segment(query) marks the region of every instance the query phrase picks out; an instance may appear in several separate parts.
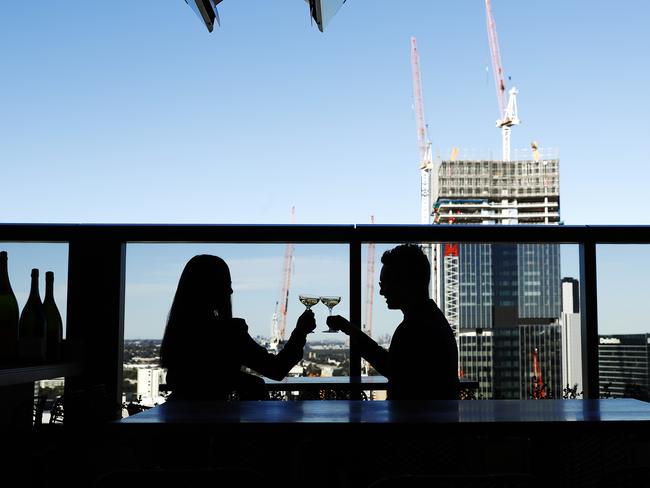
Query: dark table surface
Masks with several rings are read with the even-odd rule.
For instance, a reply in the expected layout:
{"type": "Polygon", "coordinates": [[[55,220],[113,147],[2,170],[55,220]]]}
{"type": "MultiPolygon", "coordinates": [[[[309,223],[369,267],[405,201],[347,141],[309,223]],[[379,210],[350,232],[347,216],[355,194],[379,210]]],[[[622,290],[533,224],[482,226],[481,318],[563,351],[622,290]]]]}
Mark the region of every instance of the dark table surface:
{"type": "Polygon", "coordinates": [[[650,428],[650,403],[629,399],[609,399],[605,400],[522,400],[434,401],[415,402],[338,400],[334,401],[301,401],[177,402],[171,401],[138,414],[116,421],[113,425],[124,426],[174,426],[178,427],[239,426],[309,426],[326,425],[330,427],[352,425],[394,426],[403,427],[414,425],[448,426],[509,425],[514,428],[533,425],[542,427],[554,424],[624,425],[650,428]]]}

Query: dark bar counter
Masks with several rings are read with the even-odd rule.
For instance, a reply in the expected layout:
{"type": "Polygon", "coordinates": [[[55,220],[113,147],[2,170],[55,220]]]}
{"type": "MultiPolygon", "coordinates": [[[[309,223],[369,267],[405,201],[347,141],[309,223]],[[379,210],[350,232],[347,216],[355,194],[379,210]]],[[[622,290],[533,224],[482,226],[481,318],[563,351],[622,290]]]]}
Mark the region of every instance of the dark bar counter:
{"type": "Polygon", "coordinates": [[[522,400],[438,401],[411,402],[342,400],[322,401],[294,401],[170,402],[106,425],[101,440],[107,446],[120,446],[111,451],[123,455],[115,464],[134,463],[138,466],[225,466],[255,470],[271,477],[288,480],[290,486],[328,487],[367,486],[373,479],[400,474],[446,474],[527,473],[541,476],[542,485],[577,488],[600,487],[603,479],[616,469],[647,463],[650,450],[650,404],[632,399],[602,400],[522,400]]]}
{"type": "Polygon", "coordinates": [[[141,413],[116,421],[114,427],[191,428],[218,430],[234,426],[238,429],[258,429],[262,431],[277,425],[283,428],[317,429],[320,425],[331,429],[336,426],[352,430],[366,424],[377,430],[393,425],[402,428],[414,424],[420,429],[434,428],[438,430],[464,428],[475,430],[488,429],[520,429],[566,427],[573,426],[591,429],[612,427],[617,428],[635,428],[647,429],[650,425],[650,404],[632,399],[603,400],[523,400],[439,401],[407,402],[383,401],[312,401],[290,402],[267,401],[213,402],[169,402],[141,413]]]}

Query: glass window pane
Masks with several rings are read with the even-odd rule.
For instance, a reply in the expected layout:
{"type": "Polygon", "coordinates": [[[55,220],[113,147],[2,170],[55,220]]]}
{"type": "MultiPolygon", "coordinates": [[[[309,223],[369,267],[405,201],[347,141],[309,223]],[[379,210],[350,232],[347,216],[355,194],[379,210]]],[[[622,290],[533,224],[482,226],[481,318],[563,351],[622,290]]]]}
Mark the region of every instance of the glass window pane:
{"type": "Polygon", "coordinates": [[[604,398],[614,398],[625,397],[650,401],[650,328],[648,324],[647,301],[647,278],[650,274],[650,246],[644,245],[597,245],[598,311],[599,344],[598,348],[600,396],[604,398]]]}
{"type": "MultiPolygon", "coordinates": [[[[291,244],[290,260],[286,259],[288,246],[283,244],[217,244],[195,245],[163,244],[128,244],[127,255],[125,326],[125,378],[124,385],[125,401],[132,401],[141,397],[141,401],[150,405],[164,401],[164,395],[157,385],[166,383],[163,370],[153,379],[151,371],[146,378],[152,385],[150,389],[139,377],[143,368],[160,368],[159,351],[168,315],[182,270],[189,259],[196,254],[214,254],[225,260],[230,269],[233,293],[232,300],[233,316],[244,318],[248,326],[248,335],[271,352],[276,352],[284,343],[275,344],[274,337],[279,338],[284,327],[283,340],[288,339],[305,307],[299,300],[299,295],[334,296],[342,298],[331,313],[349,316],[349,254],[347,245],[291,244]],[[283,322],[283,290],[286,281],[288,288],[286,316],[283,322]],[[285,272],[287,263],[291,263],[289,273],[285,272]]],[[[343,334],[326,333],[326,320],[329,310],[320,300],[313,308],[317,324],[316,331],[308,336],[303,359],[289,372],[289,376],[319,376],[324,377],[349,376],[349,347],[343,334]]],[[[230,344],[214,344],[214,354],[219,354],[220,348],[227,348],[230,344]]],[[[204,387],[210,388],[209,381],[204,387]]]]}
{"type": "MultiPolygon", "coordinates": [[[[0,251],[7,251],[7,270],[12,290],[16,298],[19,314],[22,312],[29,296],[31,284],[31,270],[35,268],[39,270],[39,291],[41,302],[45,299],[46,292],[45,283],[46,272],[50,271],[54,273],[53,298],[62,320],[62,339],[65,339],[67,310],[68,258],[68,245],[55,243],[0,243],[0,251]]],[[[64,384],[64,378],[54,378],[34,382],[34,422],[49,423],[51,418],[53,423],[62,422],[62,410],[61,406],[64,384]]],[[[64,354],[65,344],[61,344],[58,354],[64,354]]],[[[2,337],[4,346],[7,337],[2,337]]],[[[14,350],[12,354],[17,354],[20,350],[14,350]]],[[[14,356],[11,362],[17,361],[14,356]]],[[[51,346],[46,343],[46,349],[51,346]]]]}
{"type": "MultiPolygon", "coordinates": [[[[582,384],[578,278],[578,247],[574,245],[545,244],[445,243],[435,243],[432,249],[432,279],[431,294],[456,334],[459,353],[459,377],[475,389],[474,394],[479,399],[511,399],[581,397],[582,384]]],[[[369,265],[365,262],[364,302],[367,306],[362,319],[367,329],[369,297],[373,292],[372,327],[373,338],[388,348],[392,334],[402,319],[400,311],[388,311],[377,290],[367,286],[369,265]]],[[[381,269],[381,253],[395,245],[376,245],[374,262],[375,274],[381,269]]],[[[371,252],[367,244],[364,249],[364,260],[371,252]]]]}

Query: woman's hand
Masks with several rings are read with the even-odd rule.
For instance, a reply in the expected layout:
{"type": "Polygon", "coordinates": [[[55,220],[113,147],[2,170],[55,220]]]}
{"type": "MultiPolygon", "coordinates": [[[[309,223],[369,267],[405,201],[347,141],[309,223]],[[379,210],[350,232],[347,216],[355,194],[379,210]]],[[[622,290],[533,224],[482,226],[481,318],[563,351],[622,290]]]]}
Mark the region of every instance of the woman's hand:
{"type": "Polygon", "coordinates": [[[328,316],[326,323],[331,330],[339,330],[343,332],[348,335],[350,334],[351,325],[349,321],[340,315],[328,316]]]}
{"type": "Polygon", "coordinates": [[[297,322],[296,329],[305,334],[312,332],[316,328],[316,324],[315,317],[313,311],[309,310],[305,310],[299,318],[297,322]]]}

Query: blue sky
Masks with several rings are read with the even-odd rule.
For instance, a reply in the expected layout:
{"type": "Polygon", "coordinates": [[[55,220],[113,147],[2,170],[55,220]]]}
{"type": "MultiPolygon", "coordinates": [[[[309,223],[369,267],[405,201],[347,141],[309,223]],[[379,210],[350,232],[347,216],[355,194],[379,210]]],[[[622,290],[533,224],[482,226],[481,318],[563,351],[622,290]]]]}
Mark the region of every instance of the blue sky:
{"type": "MultiPolygon", "coordinates": [[[[500,150],[500,132],[493,126],[498,113],[485,26],[483,1],[349,0],[321,34],[309,21],[307,5],[301,0],[225,0],[220,6],[222,25],[210,35],[183,0],[89,2],[78,0],[54,3],[37,0],[30,2],[4,2],[0,9],[0,168],[3,183],[0,195],[0,222],[266,223],[288,223],[290,207],[296,205],[296,223],[366,223],[372,213],[378,223],[417,223],[419,218],[418,150],[412,105],[409,40],[416,35],[420,54],[426,117],[434,150],[445,157],[453,146],[497,156],[500,150]]],[[[521,125],[513,129],[513,147],[527,149],[532,139],[559,150],[561,159],[561,214],[566,224],[650,224],[646,193],[650,172],[647,154],[650,72],[647,59],[649,4],[644,1],[565,1],[527,2],[493,0],[505,72],[518,88],[521,125]]],[[[643,288],[641,277],[624,270],[639,270],[639,260],[620,263],[614,251],[611,272],[630,286],[629,298],[643,288]]],[[[268,270],[278,282],[269,297],[279,294],[282,248],[268,270]]],[[[174,270],[183,264],[185,251],[175,254],[174,270]]]]}

